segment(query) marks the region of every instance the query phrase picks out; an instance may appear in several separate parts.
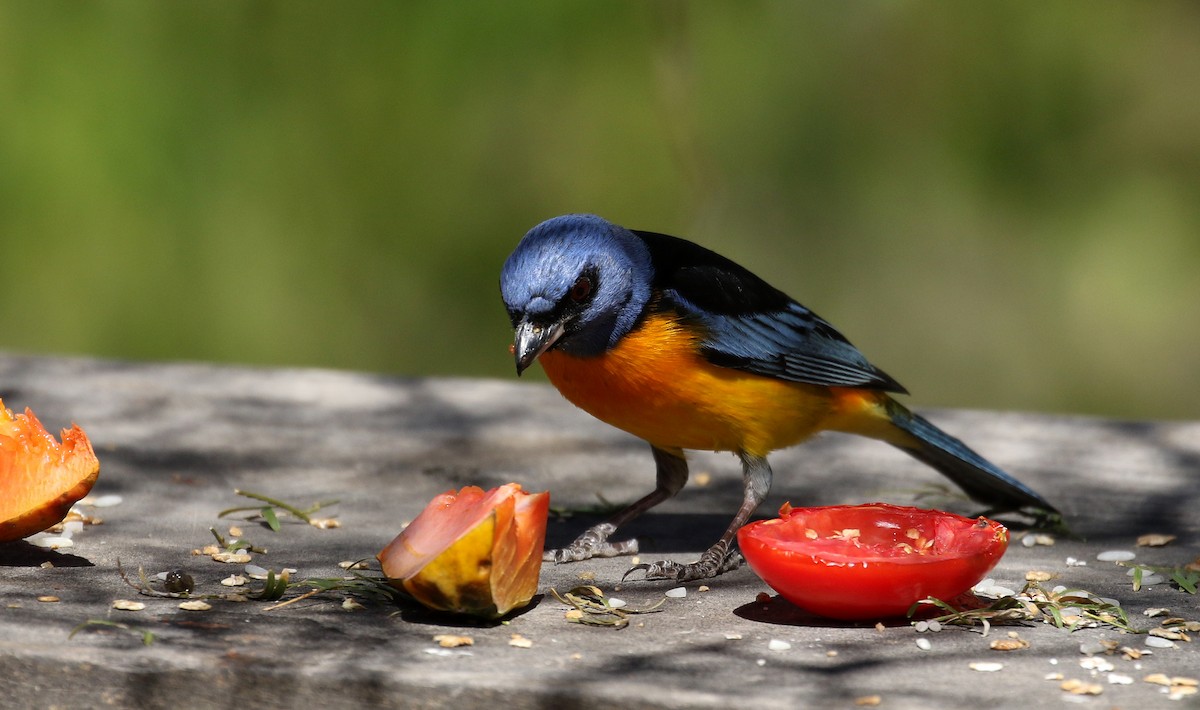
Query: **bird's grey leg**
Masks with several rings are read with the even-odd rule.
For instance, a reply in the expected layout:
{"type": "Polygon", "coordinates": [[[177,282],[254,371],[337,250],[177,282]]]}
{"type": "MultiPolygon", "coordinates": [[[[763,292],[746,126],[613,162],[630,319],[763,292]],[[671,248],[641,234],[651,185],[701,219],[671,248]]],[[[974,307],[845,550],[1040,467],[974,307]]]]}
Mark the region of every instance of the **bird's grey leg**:
{"type": "Polygon", "coordinates": [[[636,554],[639,550],[636,538],[614,543],[607,540],[617,528],[678,493],[686,484],[688,477],[688,466],[681,450],[670,451],[651,446],[656,466],[656,489],[603,522],[591,527],[568,546],[560,549],[548,550],[544,553],[544,560],[560,563],[579,561],[595,557],[607,557],[636,554]]]}
{"type": "Polygon", "coordinates": [[[765,498],[770,488],[773,474],[766,458],[741,453],[740,457],[742,461],[744,478],[743,501],[736,515],[721,538],[694,563],[682,564],[672,561],[664,561],[635,565],[625,576],[635,571],[644,571],[646,580],[672,580],[682,582],[714,577],[739,567],[742,560],[734,545],[737,532],[748,520],[765,498]]]}

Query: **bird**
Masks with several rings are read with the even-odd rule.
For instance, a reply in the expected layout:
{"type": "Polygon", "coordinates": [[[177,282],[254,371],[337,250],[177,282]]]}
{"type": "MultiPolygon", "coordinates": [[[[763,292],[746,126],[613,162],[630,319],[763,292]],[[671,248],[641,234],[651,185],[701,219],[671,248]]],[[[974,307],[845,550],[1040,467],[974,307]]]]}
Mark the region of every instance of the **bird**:
{"type": "Polygon", "coordinates": [[[1045,498],[893,398],[908,391],[868,359],[827,321],[737,263],[691,241],[661,233],[628,229],[593,214],[567,214],[543,221],[525,234],[503,264],[499,289],[514,331],[512,349],[518,377],[537,360],[551,383],[569,401],[592,416],[649,443],[657,471],[654,490],[588,530],[565,547],[544,552],[545,560],[561,563],[638,553],[638,540],[611,541],[617,528],[680,492],[689,478],[685,449],[733,452],[742,462],[743,501],[723,535],[692,564],[666,560],[635,565],[645,579],[687,581],[712,578],[741,566],[735,535],[767,496],[774,474],[766,456],[773,451],[798,444],[823,430],[847,432],[887,442],[929,465],[993,511],[1058,512],[1045,498]]]}

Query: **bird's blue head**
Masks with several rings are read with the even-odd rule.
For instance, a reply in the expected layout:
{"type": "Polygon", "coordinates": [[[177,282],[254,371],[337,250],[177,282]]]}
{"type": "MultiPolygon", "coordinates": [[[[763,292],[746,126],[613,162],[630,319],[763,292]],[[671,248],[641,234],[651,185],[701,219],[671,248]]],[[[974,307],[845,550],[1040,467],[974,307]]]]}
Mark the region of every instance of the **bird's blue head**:
{"type": "Polygon", "coordinates": [[[653,271],[648,250],[642,240],[627,230],[594,215],[578,214],[555,217],[529,230],[503,265],[500,280],[501,293],[515,331],[514,342],[517,373],[523,372],[542,353],[553,347],[578,356],[600,355],[632,329],[650,297],[653,271]]]}

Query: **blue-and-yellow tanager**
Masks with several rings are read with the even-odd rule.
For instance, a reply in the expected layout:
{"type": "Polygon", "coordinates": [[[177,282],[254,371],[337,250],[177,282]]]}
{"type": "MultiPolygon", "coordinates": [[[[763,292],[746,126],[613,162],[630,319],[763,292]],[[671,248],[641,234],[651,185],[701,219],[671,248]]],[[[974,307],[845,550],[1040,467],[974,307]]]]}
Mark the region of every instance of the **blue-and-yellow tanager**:
{"type": "Polygon", "coordinates": [[[527,233],[503,265],[499,286],[514,330],[514,351],[518,375],[538,359],[550,380],[569,401],[598,418],[649,442],[658,469],[656,490],[584,533],[568,547],[547,552],[546,559],[562,562],[637,552],[637,541],[610,542],[609,537],[621,525],[679,492],[688,479],[684,449],[730,451],[742,459],[744,479],[744,501],[721,539],[691,565],[668,561],[637,565],[651,579],[693,580],[715,576],[740,564],[734,537],[765,498],[773,477],[766,456],[775,449],[792,446],[823,430],[848,432],[886,441],[939,470],[972,497],[998,510],[1033,508],[1055,511],[1044,498],[889,396],[907,390],[869,361],[828,322],[736,263],[689,241],[657,233],[625,229],[594,215],[579,214],[550,218],[527,233]]]}

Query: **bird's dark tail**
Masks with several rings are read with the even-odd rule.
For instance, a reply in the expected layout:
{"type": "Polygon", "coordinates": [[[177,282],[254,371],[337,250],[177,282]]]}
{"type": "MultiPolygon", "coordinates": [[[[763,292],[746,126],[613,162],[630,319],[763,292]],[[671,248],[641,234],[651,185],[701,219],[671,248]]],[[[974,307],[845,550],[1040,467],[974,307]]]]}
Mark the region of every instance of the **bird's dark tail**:
{"type": "Polygon", "coordinates": [[[885,405],[891,424],[907,436],[887,436],[886,441],[934,468],[954,482],[972,498],[997,510],[1018,510],[1025,507],[1037,508],[1050,512],[1057,512],[1056,508],[1030,488],[985,459],[956,438],[889,398],[885,405]]]}

